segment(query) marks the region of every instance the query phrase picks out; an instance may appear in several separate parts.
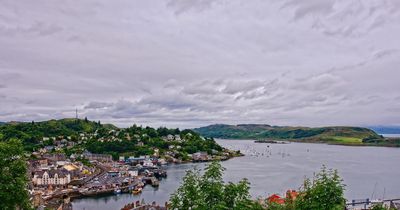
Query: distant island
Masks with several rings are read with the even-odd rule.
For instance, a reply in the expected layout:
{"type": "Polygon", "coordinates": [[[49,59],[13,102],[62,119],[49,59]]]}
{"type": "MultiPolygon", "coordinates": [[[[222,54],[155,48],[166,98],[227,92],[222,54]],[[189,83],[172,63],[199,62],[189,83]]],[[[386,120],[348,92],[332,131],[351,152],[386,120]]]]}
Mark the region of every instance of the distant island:
{"type": "Polygon", "coordinates": [[[374,131],[372,129],[360,127],[335,126],[329,127],[314,127],[316,128],[306,127],[278,126],[273,126],[265,124],[241,124],[237,125],[217,124],[207,126],[193,129],[196,132],[205,137],[227,139],[241,139],[264,140],[283,140],[303,142],[323,143],[362,146],[385,146],[400,147],[400,138],[385,138],[374,131]]]}

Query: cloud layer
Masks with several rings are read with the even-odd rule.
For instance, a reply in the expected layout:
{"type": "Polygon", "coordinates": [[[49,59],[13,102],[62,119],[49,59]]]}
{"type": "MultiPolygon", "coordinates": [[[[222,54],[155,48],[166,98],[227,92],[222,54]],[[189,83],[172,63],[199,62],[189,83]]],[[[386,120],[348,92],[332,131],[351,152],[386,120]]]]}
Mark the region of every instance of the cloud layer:
{"type": "Polygon", "coordinates": [[[312,126],[335,125],[400,125],[400,71],[400,2],[388,0],[325,0],[296,1],[292,0],[249,1],[243,0],[202,0],[96,1],[92,0],[76,2],[43,0],[31,1],[0,0],[0,121],[22,120],[27,121],[55,118],[74,117],[77,107],[81,116],[125,126],[135,123],[154,126],[193,127],[215,123],[264,123],[284,125],[303,125],[312,126]]]}

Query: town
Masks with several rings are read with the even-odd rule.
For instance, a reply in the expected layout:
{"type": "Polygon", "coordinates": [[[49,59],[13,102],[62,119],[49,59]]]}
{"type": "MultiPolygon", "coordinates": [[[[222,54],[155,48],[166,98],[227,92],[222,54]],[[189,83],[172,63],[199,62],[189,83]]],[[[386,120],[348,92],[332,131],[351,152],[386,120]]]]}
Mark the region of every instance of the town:
{"type": "MultiPolygon", "coordinates": [[[[190,162],[203,162],[215,160],[224,160],[241,155],[239,151],[232,151],[221,147],[211,139],[206,139],[191,131],[180,131],[162,128],[156,129],[138,127],[123,129],[106,129],[98,124],[84,120],[65,120],[71,124],[85,125],[97,125],[96,129],[91,132],[76,131],[71,135],[62,135],[68,131],[60,132],[53,136],[31,135],[31,137],[36,139],[42,136],[40,140],[36,140],[37,147],[31,152],[25,152],[28,159],[28,166],[29,192],[34,207],[39,209],[48,208],[57,208],[68,209],[72,208],[71,199],[93,196],[110,195],[124,193],[140,194],[144,186],[158,187],[161,179],[166,178],[167,174],[166,168],[168,164],[178,164],[190,162]],[[129,147],[131,151],[119,150],[118,144],[123,144],[125,149],[129,147]],[[118,145],[114,148],[107,148],[111,145],[118,145]],[[92,151],[107,151],[100,153],[96,153],[92,151]]],[[[46,122],[39,123],[27,123],[23,125],[28,127],[40,124],[47,128],[46,122]]]]}

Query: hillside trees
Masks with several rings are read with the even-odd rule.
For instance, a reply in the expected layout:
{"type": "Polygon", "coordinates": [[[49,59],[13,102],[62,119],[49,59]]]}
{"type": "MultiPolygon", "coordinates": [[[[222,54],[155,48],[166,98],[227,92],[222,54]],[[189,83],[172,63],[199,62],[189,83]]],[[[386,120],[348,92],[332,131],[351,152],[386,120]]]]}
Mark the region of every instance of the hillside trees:
{"type": "Polygon", "coordinates": [[[12,138],[11,140],[4,142],[0,142],[0,193],[1,209],[8,210],[15,210],[16,208],[25,209],[29,209],[31,208],[29,200],[28,193],[26,189],[27,185],[27,170],[26,163],[23,157],[23,147],[21,142],[12,138]]]}

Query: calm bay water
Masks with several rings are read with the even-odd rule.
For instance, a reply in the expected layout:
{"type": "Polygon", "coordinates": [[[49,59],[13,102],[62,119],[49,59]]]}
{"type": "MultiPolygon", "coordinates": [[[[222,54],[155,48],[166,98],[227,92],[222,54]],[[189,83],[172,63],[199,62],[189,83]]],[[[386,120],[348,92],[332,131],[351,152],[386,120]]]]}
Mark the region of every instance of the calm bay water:
{"type": "MultiPolygon", "coordinates": [[[[266,196],[272,193],[278,193],[282,194],[288,189],[298,189],[303,181],[305,176],[310,177],[324,165],[328,167],[337,169],[347,185],[345,195],[347,199],[376,198],[400,198],[400,170],[399,166],[400,160],[400,148],[370,147],[355,147],[320,144],[299,143],[281,144],[271,144],[255,143],[249,140],[217,140],[221,145],[228,148],[242,151],[246,156],[232,159],[221,163],[226,168],[224,180],[236,182],[243,178],[247,178],[251,183],[251,193],[253,197],[266,196]]],[[[113,209],[118,210],[126,204],[134,201],[143,199],[147,202],[155,201],[161,204],[168,200],[169,196],[177,189],[186,170],[196,167],[203,169],[206,163],[171,165],[167,167],[168,178],[161,181],[159,189],[155,189],[149,186],[145,187],[141,195],[122,194],[97,198],[88,198],[73,200],[73,210],[104,210],[113,209]]]]}

